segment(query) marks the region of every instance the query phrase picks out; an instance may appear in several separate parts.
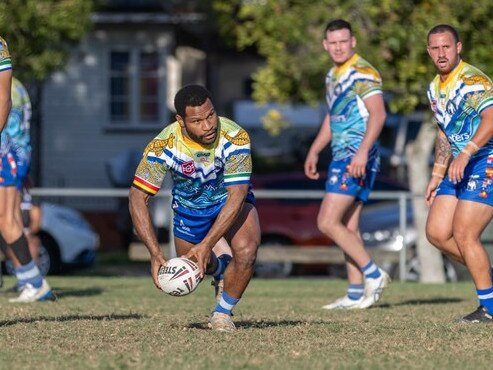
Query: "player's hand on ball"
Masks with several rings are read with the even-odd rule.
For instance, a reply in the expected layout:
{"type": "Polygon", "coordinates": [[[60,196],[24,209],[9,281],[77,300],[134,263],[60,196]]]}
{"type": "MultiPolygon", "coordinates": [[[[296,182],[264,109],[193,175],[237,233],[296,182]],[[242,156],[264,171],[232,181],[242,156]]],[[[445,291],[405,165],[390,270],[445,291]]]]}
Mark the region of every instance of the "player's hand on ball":
{"type": "Polygon", "coordinates": [[[197,244],[196,246],[192,247],[188,253],[183,257],[193,260],[197,261],[200,271],[200,277],[203,278],[207,267],[208,262],[210,257],[211,249],[205,245],[201,244],[197,244]]]}
{"type": "Polygon", "coordinates": [[[154,284],[155,285],[157,289],[161,290],[161,288],[158,279],[159,270],[161,266],[165,266],[166,265],[166,261],[162,255],[158,255],[156,256],[151,256],[151,274],[154,284]]]}

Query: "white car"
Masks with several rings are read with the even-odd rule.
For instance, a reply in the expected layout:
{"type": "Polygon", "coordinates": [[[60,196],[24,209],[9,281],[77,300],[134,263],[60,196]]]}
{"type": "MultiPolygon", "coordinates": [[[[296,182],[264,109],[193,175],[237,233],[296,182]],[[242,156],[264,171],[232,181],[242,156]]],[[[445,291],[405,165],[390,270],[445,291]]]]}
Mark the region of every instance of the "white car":
{"type": "MultiPolygon", "coordinates": [[[[94,263],[96,255],[96,251],[99,247],[99,236],[93,229],[80,212],[72,208],[51,203],[41,203],[41,228],[39,235],[41,242],[41,246],[38,265],[43,275],[50,274],[56,274],[69,268],[90,266],[94,263]]],[[[9,260],[5,263],[8,274],[13,274],[13,267],[9,260]]]]}

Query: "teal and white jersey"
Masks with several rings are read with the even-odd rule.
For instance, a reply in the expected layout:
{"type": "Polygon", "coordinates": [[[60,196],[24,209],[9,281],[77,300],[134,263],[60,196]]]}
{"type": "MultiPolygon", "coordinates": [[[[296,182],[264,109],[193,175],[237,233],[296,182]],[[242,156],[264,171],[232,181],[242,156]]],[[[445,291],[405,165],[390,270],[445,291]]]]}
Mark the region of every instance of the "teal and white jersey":
{"type": "MultiPolygon", "coordinates": [[[[342,160],[353,156],[358,150],[366,132],[369,113],[364,104],[363,100],[375,94],[382,94],[382,80],[377,70],[356,53],[342,65],[331,68],[326,77],[326,99],[329,111],[332,138],[331,147],[334,160],[342,160]]],[[[377,156],[376,146],[375,145],[368,157],[377,156]]]]}
{"type": "Polygon", "coordinates": [[[173,182],[173,200],[183,206],[194,209],[204,209],[223,204],[227,198],[227,192],[226,187],[234,185],[249,184],[252,170],[252,164],[250,148],[250,138],[246,131],[234,122],[226,118],[219,117],[218,134],[215,143],[204,147],[183,135],[179,123],[175,122],[163,129],[160,134],[147,145],[142,159],[137,169],[132,186],[154,196],[159,190],[166,173],[170,172],[173,182]]]}
{"type": "MultiPolygon", "coordinates": [[[[482,71],[467,63],[461,61],[449,75],[446,80],[442,82],[438,74],[428,87],[428,96],[435,118],[440,129],[445,133],[451,146],[453,156],[456,157],[472,138],[477,130],[481,120],[480,114],[486,109],[493,106],[493,83],[482,71]]],[[[493,154],[493,138],[474,155],[479,156],[493,154]]]]}
{"type": "Polygon", "coordinates": [[[19,160],[23,162],[29,162],[31,154],[30,125],[31,115],[31,102],[27,91],[20,81],[12,77],[12,86],[11,90],[12,104],[11,110],[5,127],[1,134],[1,141],[0,154],[4,155],[10,151],[16,153],[19,160]]]}
{"type": "Polygon", "coordinates": [[[11,59],[7,44],[4,39],[0,36],[0,74],[2,71],[11,70],[12,66],[11,59]]]}

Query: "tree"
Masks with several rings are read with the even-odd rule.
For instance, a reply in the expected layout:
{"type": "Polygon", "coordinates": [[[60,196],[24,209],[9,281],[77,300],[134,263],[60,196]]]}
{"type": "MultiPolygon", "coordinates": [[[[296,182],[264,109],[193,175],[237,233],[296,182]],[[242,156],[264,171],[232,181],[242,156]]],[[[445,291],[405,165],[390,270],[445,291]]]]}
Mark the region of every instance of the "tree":
{"type": "MultiPolygon", "coordinates": [[[[406,114],[418,108],[427,106],[426,89],[436,71],[426,52],[426,36],[429,29],[436,24],[445,23],[457,26],[464,44],[464,58],[486,72],[493,72],[493,60],[490,56],[490,49],[493,39],[491,32],[484,32],[491,28],[493,9],[493,3],[488,0],[469,2],[458,0],[322,0],[311,2],[300,0],[213,0],[212,4],[217,17],[219,30],[230,43],[240,50],[249,47],[256,47],[259,54],[265,58],[266,64],[253,75],[253,98],[262,104],[269,101],[315,103],[323,98],[323,79],[330,65],[328,58],[321,46],[325,24],[331,19],[344,18],[353,24],[358,43],[357,49],[383,74],[384,89],[394,93],[389,105],[391,111],[406,114]]],[[[413,173],[408,176],[412,179],[423,178],[423,170],[429,172],[427,161],[433,146],[435,128],[431,128],[431,119],[424,122],[417,142],[407,150],[413,173]]],[[[422,280],[427,282],[444,281],[440,253],[429,245],[422,234],[417,248],[422,267],[422,280]]],[[[414,199],[415,221],[418,230],[423,231],[427,213],[422,197],[414,199]]],[[[413,193],[424,194],[426,182],[414,180],[409,184],[413,193]]]]}
{"type": "Polygon", "coordinates": [[[0,34],[7,40],[12,57],[15,75],[24,81],[41,81],[47,78],[52,72],[61,68],[66,64],[71,46],[79,41],[91,25],[90,16],[93,5],[93,0],[3,0],[0,4],[0,34]]]}
{"type": "Polygon", "coordinates": [[[36,176],[39,154],[39,143],[37,139],[41,128],[41,117],[39,113],[42,99],[42,88],[43,82],[51,73],[64,67],[69,57],[70,48],[82,38],[91,25],[90,16],[93,6],[94,0],[1,0],[0,5],[0,35],[7,41],[12,58],[14,73],[29,89],[33,106],[33,116],[32,135],[34,152],[33,156],[34,178],[36,176]]]}

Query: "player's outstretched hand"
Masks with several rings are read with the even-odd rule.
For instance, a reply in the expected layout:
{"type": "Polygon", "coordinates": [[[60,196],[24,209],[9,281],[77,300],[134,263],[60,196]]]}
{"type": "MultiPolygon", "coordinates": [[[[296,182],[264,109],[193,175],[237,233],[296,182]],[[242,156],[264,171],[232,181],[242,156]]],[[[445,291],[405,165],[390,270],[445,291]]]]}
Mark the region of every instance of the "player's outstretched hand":
{"type": "Polygon", "coordinates": [[[160,290],[161,290],[158,280],[158,276],[159,270],[161,266],[165,266],[167,262],[166,261],[162,255],[159,255],[155,256],[151,256],[151,275],[155,286],[160,290]]]}

